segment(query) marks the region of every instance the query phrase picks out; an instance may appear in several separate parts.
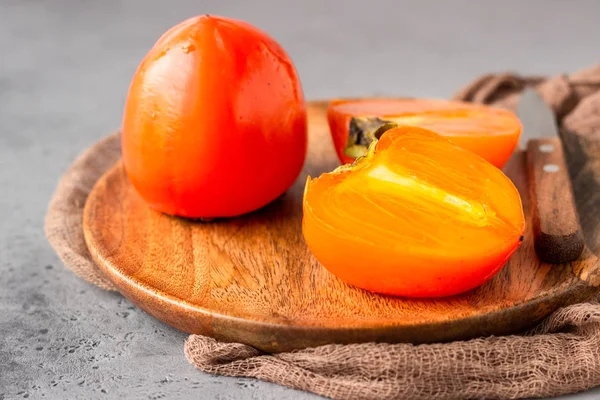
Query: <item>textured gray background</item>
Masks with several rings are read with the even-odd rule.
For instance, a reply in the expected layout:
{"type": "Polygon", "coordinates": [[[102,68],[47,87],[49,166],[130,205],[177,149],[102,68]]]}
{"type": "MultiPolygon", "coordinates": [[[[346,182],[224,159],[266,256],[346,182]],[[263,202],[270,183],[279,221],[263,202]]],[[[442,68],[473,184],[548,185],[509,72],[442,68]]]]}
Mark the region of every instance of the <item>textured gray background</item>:
{"type": "MultiPolygon", "coordinates": [[[[185,18],[206,12],[244,19],[271,33],[288,51],[298,67],[308,98],[381,94],[447,97],[481,72],[512,70],[523,73],[550,74],[572,71],[598,62],[600,1],[384,1],[223,1],[121,1],[68,1],[0,0],[0,398],[63,399],[127,398],[274,399],[312,399],[316,397],[258,381],[214,377],[200,373],[187,364],[182,352],[185,336],[156,321],[118,296],[87,285],[68,272],[46,243],[42,229],[46,205],[59,176],[79,152],[119,125],[126,89],[138,62],[163,31],[185,18]]],[[[600,399],[600,389],[569,399],[600,399]]]]}

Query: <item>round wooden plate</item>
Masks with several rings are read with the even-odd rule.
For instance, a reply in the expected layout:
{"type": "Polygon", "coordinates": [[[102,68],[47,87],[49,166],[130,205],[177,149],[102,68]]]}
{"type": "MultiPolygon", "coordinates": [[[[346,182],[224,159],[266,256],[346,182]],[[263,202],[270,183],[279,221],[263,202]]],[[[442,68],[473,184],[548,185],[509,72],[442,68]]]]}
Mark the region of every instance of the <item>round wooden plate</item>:
{"type": "MultiPolygon", "coordinates": [[[[275,352],[326,344],[375,341],[419,343],[471,338],[476,336],[517,332],[531,326],[560,306],[583,300],[598,290],[600,279],[598,259],[586,248],[578,261],[562,265],[542,264],[534,254],[531,231],[527,231],[523,244],[499,274],[483,286],[464,294],[448,298],[417,300],[378,295],[345,284],[320,266],[305,245],[301,231],[301,199],[307,174],[315,176],[338,165],[325,118],[326,102],[314,102],[309,105],[310,134],[309,155],[303,174],[285,196],[259,211],[239,218],[203,223],[163,215],[148,208],[129,183],[121,164],[116,165],[97,183],[86,204],[84,216],[85,237],[91,253],[101,269],[125,297],[155,317],[183,331],[211,336],[221,340],[242,342],[266,351],[275,352]]],[[[517,152],[505,170],[521,191],[526,214],[529,213],[523,154],[517,152]]]]}

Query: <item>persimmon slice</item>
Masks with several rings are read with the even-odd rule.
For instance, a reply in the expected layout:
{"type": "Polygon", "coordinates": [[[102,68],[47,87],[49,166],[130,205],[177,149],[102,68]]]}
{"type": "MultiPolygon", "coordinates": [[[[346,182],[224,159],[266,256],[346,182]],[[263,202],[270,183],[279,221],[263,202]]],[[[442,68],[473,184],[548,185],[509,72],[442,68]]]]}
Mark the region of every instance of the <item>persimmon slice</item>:
{"type": "Polygon", "coordinates": [[[321,264],[332,273],[349,284],[375,292],[412,297],[434,297],[452,295],[477,287],[497,273],[522,242],[525,224],[522,203],[518,192],[511,180],[498,169],[481,157],[454,144],[433,132],[424,128],[404,126],[388,130],[378,139],[374,138],[366,155],[329,173],[307,180],[303,203],[303,232],[307,245],[321,264]]]}
{"type": "Polygon", "coordinates": [[[399,125],[417,126],[433,130],[458,145],[479,155],[497,167],[502,168],[511,156],[517,145],[522,129],[521,123],[515,114],[507,110],[476,104],[454,101],[427,99],[358,99],[356,100],[336,100],[331,103],[328,110],[328,121],[339,159],[343,163],[348,163],[365,153],[373,137],[373,132],[380,126],[389,122],[399,125]]]}

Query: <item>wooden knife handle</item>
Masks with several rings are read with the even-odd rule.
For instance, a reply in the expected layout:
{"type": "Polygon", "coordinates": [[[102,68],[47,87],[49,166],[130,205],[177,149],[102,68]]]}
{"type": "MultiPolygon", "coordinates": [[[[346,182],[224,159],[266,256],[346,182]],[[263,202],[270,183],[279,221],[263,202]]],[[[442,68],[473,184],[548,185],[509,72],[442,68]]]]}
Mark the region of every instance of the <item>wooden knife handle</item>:
{"type": "Polygon", "coordinates": [[[570,179],[563,152],[562,144],[559,138],[542,138],[529,140],[527,148],[527,170],[529,182],[535,250],[541,261],[556,264],[565,263],[578,259],[584,249],[584,239],[580,226],[572,191],[570,179]]]}

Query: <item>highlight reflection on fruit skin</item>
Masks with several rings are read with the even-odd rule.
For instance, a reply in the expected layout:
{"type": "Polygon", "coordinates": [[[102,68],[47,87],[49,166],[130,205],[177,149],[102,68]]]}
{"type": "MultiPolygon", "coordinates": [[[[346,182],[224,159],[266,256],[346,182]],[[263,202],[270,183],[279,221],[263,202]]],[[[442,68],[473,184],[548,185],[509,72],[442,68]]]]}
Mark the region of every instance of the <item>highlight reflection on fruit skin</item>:
{"type": "Polygon", "coordinates": [[[349,284],[375,292],[412,297],[433,297],[457,294],[479,286],[496,274],[520,245],[525,227],[524,215],[519,193],[511,181],[498,169],[480,157],[453,144],[431,131],[415,127],[402,127],[389,130],[371,145],[366,156],[358,159],[354,165],[343,165],[335,171],[307,181],[303,201],[303,232],[307,245],[320,263],[332,273],[349,284]]]}
{"type": "Polygon", "coordinates": [[[522,130],[521,122],[515,114],[509,111],[479,104],[433,99],[395,99],[367,98],[365,99],[342,99],[332,101],[328,108],[328,122],[338,157],[342,163],[350,163],[355,159],[346,150],[352,140],[349,137],[350,122],[353,117],[366,118],[377,117],[382,120],[402,125],[417,126],[432,130],[456,144],[479,155],[497,167],[502,168],[510,158],[516,147],[522,130]]]}

